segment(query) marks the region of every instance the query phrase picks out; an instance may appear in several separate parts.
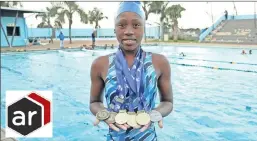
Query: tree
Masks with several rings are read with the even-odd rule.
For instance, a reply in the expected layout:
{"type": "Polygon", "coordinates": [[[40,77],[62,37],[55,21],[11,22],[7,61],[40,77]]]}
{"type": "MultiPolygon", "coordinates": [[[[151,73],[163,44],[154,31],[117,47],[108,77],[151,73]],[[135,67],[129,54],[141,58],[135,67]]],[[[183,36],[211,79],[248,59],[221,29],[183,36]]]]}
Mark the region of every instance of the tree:
{"type": "Polygon", "coordinates": [[[91,24],[95,23],[95,28],[100,28],[99,21],[103,20],[104,19],[108,19],[108,17],[103,15],[103,11],[102,13],[101,10],[96,7],[93,9],[93,10],[88,12],[89,18],[90,25],[91,24]]]}
{"type": "MultiPolygon", "coordinates": [[[[149,8],[150,10],[150,3],[152,2],[147,1],[143,1],[143,3],[142,7],[145,13],[145,21],[149,20],[148,19],[148,17],[150,13],[149,8]]],[[[145,43],[147,39],[145,38],[147,38],[146,35],[146,27],[144,27],[144,31],[145,41],[145,43]]]]}
{"type": "Polygon", "coordinates": [[[164,38],[164,20],[166,16],[165,12],[168,6],[169,2],[161,1],[154,1],[150,3],[150,10],[149,8],[150,13],[160,14],[160,29],[161,39],[163,42],[164,38]]]}
{"type": "Polygon", "coordinates": [[[69,32],[70,44],[72,43],[71,36],[71,28],[73,21],[73,16],[75,13],[79,14],[81,22],[87,24],[88,22],[88,16],[84,11],[83,9],[79,7],[79,5],[72,1],[68,1],[64,2],[52,2],[53,8],[56,13],[53,14],[56,15],[57,15],[57,21],[59,21],[61,23],[65,23],[65,15],[68,19],[69,27],[69,32]]]}
{"type": "Polygon", "coordinates": [[[103,11],[102,13],[101,10],[96,7],[95,6],[93,10],[88,12],[88,17],[89,15],[88,19],[90,23],[91,24],[95,23],[95,29],[100,28],[99,21],[103,20],[104,19],[108,19],[108,17],[103,15],[103,11]]]}
{"type": "Polygon", "coordinates": [[[172,24],[173,36],[173,40],[176,41],[177,41],[178,37],[178,18],[181,18],[182,15],[181,14],[182,12],[186,10],[186,9],[179,4],[175,5],[172,5],[170,8],[169,6],[165,12],[166,14],[169,18],[170,19],[171,19],[172,24]]]}
{"type": "Polygon", "coordinates": [[[42,20],[40,24],[39,23],[37,27],[40,28],[51,28],[52,30],[51,41],[53,44],[53,38],[55,35],[55,29],[58,24],[58,27],[62,27],[62,23],[61,25],[60,21],[56,20],[54,22],[56,26],[52,26],[51,23],[51,18],[54,17],[57,9],[53,8],[46,7],[46,12],[44,13],[40,13],[35,16],[37,20],[38,17],[41,17],[42,20]]]}
{"type": "Polygon", "coordinates": [[[23,7],[22,2],[12,1],[13,2],[9,1],[0,1],[0,6],[3,7],[19,7],[17,6],[22,7],[23,7]]]}
{"type": "Polygon", "coordinates": [[[58,30],[63,28],[62,25],[62,23],[60,21],[56,20],[54,22],[54,28],[58,30]]]}

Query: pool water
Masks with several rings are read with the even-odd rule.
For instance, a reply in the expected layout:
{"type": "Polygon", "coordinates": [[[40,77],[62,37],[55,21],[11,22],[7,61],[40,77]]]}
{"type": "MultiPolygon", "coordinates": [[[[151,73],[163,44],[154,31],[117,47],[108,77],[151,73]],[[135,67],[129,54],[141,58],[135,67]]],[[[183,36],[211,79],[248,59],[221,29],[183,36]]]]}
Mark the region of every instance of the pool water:
{"type": "MultiPolygon", "coordinates": [[[[257,50],[253,50],[253,55],[241,55],[241,49],[206,48],[188,47],[174,47],[168,46],[154,47],[144,47],[145,50],[164,54],[170,60],[174,103],[174,109],[172,113],[164,119],[164,128],[160,129],[156,126],[159,141],[184,141],[188,140],[192,141],[205,140],[253,141],[257,140],[257,55],[257,50]],[[182,58],[179,56],[180,52],[184,52],[186,56],[182,58]],[[227,69],[212,69],[212,67],[223,68],[227,69]],[[228,62],[236,62],[238,63],[232,64],[228,62]]],[[[75,50],[73,51],[49,51],[1,54],[1,127],[5,128],[5,92],[8,90],[53,90],[53,138],[49,139],[27,139],[21,138],[18,140],[27,141],[43,141],[47,140],[60,141],[96,141],[105,140],[108,130],[106,125],[101,123],[99,127],[94,127],[92,124],[94,118],[89,110],[90,82],[90,67],[93,60],[102,53],[94,53],[85,51],[75,50]]],[[[101,52],[106,54],[106,50],[101,52]]],[[[156,103],[159,104],[158,97],[156,103]]]]}

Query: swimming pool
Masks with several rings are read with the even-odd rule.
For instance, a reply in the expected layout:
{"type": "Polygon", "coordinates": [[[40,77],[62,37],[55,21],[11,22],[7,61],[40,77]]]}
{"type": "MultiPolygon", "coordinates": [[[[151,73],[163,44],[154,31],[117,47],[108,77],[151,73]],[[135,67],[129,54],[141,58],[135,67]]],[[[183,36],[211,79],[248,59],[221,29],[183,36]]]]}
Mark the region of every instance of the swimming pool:
{"type": "MultiPolygon", "coordinates": [[[[145,50],[162,53],[167,56],[170,62],[172,71],[172,80],[174,99],[174,111],[169,116],[165,118],[163,130],[156,127],[158,136],[160,141],[211,140],[228,140],[253,141],[257,139],[257,68],[257,51],[253,50],[253,55],[241,55],[241,49],[206,48],[188,47],[170,47],[166,46],[158,47],[153,46],[151,47],[145,47],[145,50]],[[183,52],[187,55],[182,58],[178,55],[183,52]],[[213,67],[222,68],[224,69],[213,69],[213,67]]],[[[53,138],[50,140],[59,141],[63,141],[67,140],[78,141],[84,140],[89,141],[94,141],[105,140],[105,135],[108,131],[105,125],[101,123],[100,128],[92,126],[93,118],[89,110],[90,80],[89,72],[92,61],[101,53],[94,53],[94,57],[91,52],[75,50],[73,51],[43,51],[19,53],[13,53],[1,54],[1,127],[5,127],[5,90],[26,90],[36,89],[53,91],[53,105],[54,110],[53,121],[53,138]]],[[[48,139],[19,139],[25,141],[40,141],[48,139]]]]}

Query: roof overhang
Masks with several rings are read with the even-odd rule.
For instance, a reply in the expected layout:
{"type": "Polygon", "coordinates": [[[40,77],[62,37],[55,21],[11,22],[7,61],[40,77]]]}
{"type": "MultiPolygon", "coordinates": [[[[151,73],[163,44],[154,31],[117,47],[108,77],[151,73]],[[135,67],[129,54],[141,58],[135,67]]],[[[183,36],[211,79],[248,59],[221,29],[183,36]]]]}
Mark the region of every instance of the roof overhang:
{"type": "Polygon", "coordinates": [[[15,11],[16,13],[16,11],[24,13],[45,13],[45,11],[33,10],[22,9],[18,8],[6,7],[1,7],[1,11],[15,11]]]}

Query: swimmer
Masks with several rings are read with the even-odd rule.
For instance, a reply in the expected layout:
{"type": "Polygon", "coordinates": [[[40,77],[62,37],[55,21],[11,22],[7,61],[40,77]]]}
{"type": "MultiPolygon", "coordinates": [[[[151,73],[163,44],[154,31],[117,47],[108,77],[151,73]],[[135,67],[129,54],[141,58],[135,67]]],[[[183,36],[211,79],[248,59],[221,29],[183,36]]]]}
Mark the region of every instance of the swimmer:
{"type": "Polygon", "coordinates": [[[243,50],[241,54],[246,54],[245,50],[243,50]]]}
{"type": "Polygon", "coordinates": [[[145,22],[145,14],[140,2],[125,1],[120,3],[115,20],[115,33],[119,44],[116,52],[105,56],[100,56],[92,63],[91,70],[90,110],[96,118],[94,125],[98,125],[100,121],[106,123],[109,127],[107,138],[107,140],[118,141],[123,140],[123,141],[132,139],[137,140],[157,141],[157,136],[154,121],[159,128],[163,128],[163,118],[167,117],[173,110],[173,98],[171,78],[171,70],[169,62],[164,55],[144,51],[141,44],[144,33],[145,22]],[[160,103],[155,105],[158,92],[160,99],[160,103]],[[104,104],[103,97],[106,97],[106,108],[104,104]],[[127,121],[128,116],[133,118],[127,121]],[[110,116],[106,117],[106,111],[110,116]],[[154,114],[147,114],[147,112],[155,113],[154,114]],[[140,115],[136,119],[136,114],[140,115]],[[150,115],[152,117],[150,122],[150,115]]]}
{"type": "Polygon", "coordinates": [[[179,54],[182,55],[183,57],[187,56],[182,52],[179,54]]]}

